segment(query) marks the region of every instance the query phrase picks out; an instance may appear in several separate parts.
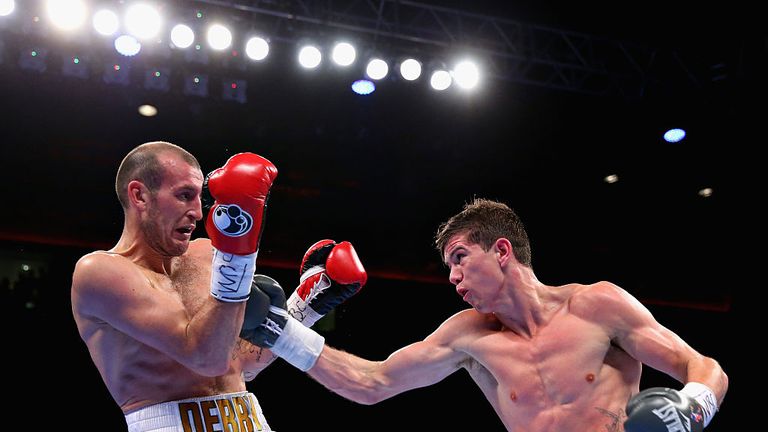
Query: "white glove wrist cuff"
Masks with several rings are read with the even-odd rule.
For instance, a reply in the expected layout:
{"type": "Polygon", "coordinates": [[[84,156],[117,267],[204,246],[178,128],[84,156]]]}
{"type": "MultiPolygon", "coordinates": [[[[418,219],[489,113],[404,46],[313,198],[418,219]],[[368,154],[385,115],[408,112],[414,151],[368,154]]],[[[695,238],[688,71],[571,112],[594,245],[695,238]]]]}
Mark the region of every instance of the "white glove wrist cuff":
{"type": "Polygon", "coordinates": [[[315,323],[323,316],[312,309],[297,293],[297,291],[294,291],[287,301],[287,310],[290,315],[307,327],[311,327],[315,323]]]}
{"type": "Polygon", "coordinates": [[[247,255],[237,255],[225,253],[213,247],[213,253],[211,275],[211,295],[216,299],[227,302],[241,302],[245,301],[249,298],[252,281],[255,271],[255,265],[257,252],[247,255]]]}
{"type": "Polygon", "coordinates": [[[271,350],[275,354],[302,371],[306,371],[313,367],[321,353],[324,346],[324,337],[303,325],[297,320],[289,316],[286,324],[271,350]]]}
{"type": "Polygon", "coordinates": [[[684,394],[697,401],[701,405],[704,416],[704,427],[706,427],[710,422],[718,408],[716,398],[712,390],[706,385],[696,382],[690,382],[685,385],[681,391],[684,394]]]}

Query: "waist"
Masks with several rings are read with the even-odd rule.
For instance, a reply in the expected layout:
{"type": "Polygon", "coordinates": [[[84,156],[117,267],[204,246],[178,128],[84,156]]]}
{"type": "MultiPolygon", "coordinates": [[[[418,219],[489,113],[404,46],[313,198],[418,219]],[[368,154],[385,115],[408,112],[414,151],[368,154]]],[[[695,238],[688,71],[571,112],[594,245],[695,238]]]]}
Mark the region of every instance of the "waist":
{"type": "Polygon", "coordinates": [[[148,432],[152,431],[161,432],[207,432],[220,431],[243,432],[272,431],[267,424],[257,400],[251,392],[237,392],[161,403],[148,406],[125,415],[129,432],[148,432]]]}

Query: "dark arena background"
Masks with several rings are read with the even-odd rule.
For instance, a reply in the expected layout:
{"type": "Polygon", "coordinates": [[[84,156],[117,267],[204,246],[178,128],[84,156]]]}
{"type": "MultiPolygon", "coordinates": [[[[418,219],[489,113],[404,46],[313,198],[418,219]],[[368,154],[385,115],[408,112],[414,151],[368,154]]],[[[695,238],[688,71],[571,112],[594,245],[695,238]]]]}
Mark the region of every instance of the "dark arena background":
{"type": "MultiPolygon", "coordinates": [[[[80,431],[125,430],[124,418],[104,386],[76,330],[71,311],[70,288],[73,265],[87,251],[111,248],[120,236],[123,216],[114,192],[114,175],[124,154],[145,141],[167,140],[196,154],[205,172],[222,165],[232,154],[249,150],[273,160],[280,172],[271,194],[257,270],[277,278],[289,292],[297,285],[299,261],[308,246],[323,238],[352,241],[369,273],[368,286],[318,325],[330,345],[376,361],[427,335],[452,314],[468,306],[457,296],[432,242],[437,226],[476,196],[505,201],[521,215],[531,237],[534,268],[540,280],[549,285],[610,280],[634,294],[666,325],[704,354],[719,360],[731,379],[730,392],[707,431],[734,431],[745,386],[745,371],[735,319],[745,308],[745,286],[737,282],[744,254],[739,245],[752,231],[739,198],[756,172],[747,168],[766,135],[751,123],[765,120],[765,24],[752,23],[758,14],[735,2],[709,7],[695,2],[591,3],[554,0],[513,2],[467,1],[154,1],[164,20],[162,29],[133,56],[118,54],[113,43],[124,27],[108,37],[95,32],[90,17],[100,6],[122,13],[132,2],[87,0],[83,27],[68,32],[56,29],[43,1],[1,1],[0,16],[0,181],[4,203],[0,224],[0,267],[7,391],[16,401],[38,407],[17,419],[30,430],[51,430],[64,424],[80,431]],[[197,31],[216,21],[232,27],[232,46],[216,52],[199,33],[191,48],[181,49],[169,40],[170,28],[181,21],[197,31]],[[439,68],[449,71],[463,58],[477,62],[478,84],[464,89],[456,82],[441,92],[429,87],[429,75],[439,68]],[[353,93],[352,82],[365,78],[365,63],[375,54],[390,63],[389,73],[368,96],[353,93]],[[310,71],[297,66],[296,53],[301,43],[314,43],[323,54],[322,64],[310,71]],[[341,39],[356,46],[356,61],[346,69],[331,63],[331,45],[341,39]],[[259,62],[245,56],[244,43],[249,34],[261,34],[270,44],[269,56],[259,62]],[[412,82],[401,77],[396,66],[409,55],[423,63],[422,76],[412,82]],[[677,127],[687,132],[682,141],[666,142],[664,133],[677,127]],[[158,109],[155,116],[142,116],[137,109],[146,103],[158,109]]],[[[358,405],[333,394],[280,360],[247,385],[258,396],[270,425],[278,431],[414,430],[505,430],[469,376],[462,371],[434,386],[411,391],[373,406],[358,405]]],[[[680,386],[665,375],[645,367],[643,386],[680,386]]],[[[206,236],[201,222],[194,235],[206,236]]]]}

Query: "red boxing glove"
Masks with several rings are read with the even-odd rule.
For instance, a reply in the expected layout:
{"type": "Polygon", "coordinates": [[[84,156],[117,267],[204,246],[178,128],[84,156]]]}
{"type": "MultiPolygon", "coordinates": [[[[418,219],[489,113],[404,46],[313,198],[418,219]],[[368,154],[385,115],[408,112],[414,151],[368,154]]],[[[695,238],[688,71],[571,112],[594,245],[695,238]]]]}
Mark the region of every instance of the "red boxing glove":
{"type": "Polygon", "coordinates": [[[367,274],[353,246],[348,242],[336,243],[332,240],[321,240],[310,247],[305,254],[300,269],[300,283],[287,302],[289,314],[309,327],[335,307],[357,293],[365,284],[367,280],[367,274]]]}
{"type": "Polygon", "coordinates": [[[245,301],[248,297],[253,276],[255,272],[255,263],[261,235],[263,228],[267,201],[270,189],[277,175],[277,168],[269,160],[252,153],[239,153],[229,158],[224,166],[211,172],[206,178],[205,187],[215,201],[208,214],[206,221],[206,230],[214,248],[211,287],[211,294],[219,300],[228,301],[245,301]]]}
{"type": "Polygon", "coordinates": [[[206,230],[214,247],[223,252],[240,255],[247,255],[257,251],[262,229],[267,200],[270,189],[277,175],[277,168],[269,160],[252,153],[242,153],[231,156],[224,166],[213,171],[207,177],[207,187],[212,198],[216,200],[209,212],[206,221],[206,230]]]}

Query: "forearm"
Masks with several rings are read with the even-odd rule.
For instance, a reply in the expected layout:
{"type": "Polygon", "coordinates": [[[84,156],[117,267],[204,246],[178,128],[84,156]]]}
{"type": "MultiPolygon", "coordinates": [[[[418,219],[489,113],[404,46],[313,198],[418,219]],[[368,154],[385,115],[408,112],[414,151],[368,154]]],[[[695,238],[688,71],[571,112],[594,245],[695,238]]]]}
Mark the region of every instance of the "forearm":
{"type": "Polygon", "coordinates": [[[718,406],[722,403],[728,388],[728,378],[722,368],[716,360],[705,356],[700,356],[688,363],[685,382],[697,382],[705,385],[711,389],[717,400],[718,406]]]}
{"type": "Polygon", "coordinates": [[[228,303],[209,298],[206,305],[195,315],[191,318],[186,327],[186,338],[189,342],[186,357],[188,361],[185,365],[200,374],[207,376],[218,376],[226,373],[229,367],[229,362],[242,325],[245,303],[228,303]]]}
{"type": "Polygon", "coordinates": [[[307,372],[310,376],[330,390],[348,399],[361,404],[370,405],[392,396],[398,392],[387,391],[386,381],[380,373],[382,363],[370,361],[330,347],[326,345],[314,367],[307,372]]]}

